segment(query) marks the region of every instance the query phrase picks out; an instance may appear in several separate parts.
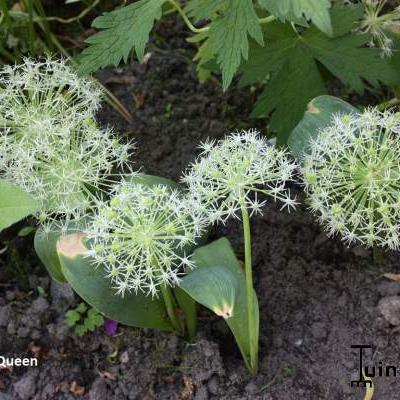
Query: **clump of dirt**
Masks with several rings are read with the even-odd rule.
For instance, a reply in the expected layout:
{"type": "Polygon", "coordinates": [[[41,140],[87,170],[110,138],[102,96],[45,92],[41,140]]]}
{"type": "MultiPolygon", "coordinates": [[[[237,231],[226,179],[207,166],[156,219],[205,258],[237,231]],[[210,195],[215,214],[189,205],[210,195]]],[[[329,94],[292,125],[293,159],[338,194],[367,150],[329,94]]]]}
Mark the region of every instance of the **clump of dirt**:
{"type": "MultiPolygon", "coordinates": [[[[400,352],[399,317],[400,284],[383,279],[382,272],[399,273],[398,253],[385,254],[381,264],[374,265],[371,252],[361,248],[347,248],[338,240],[328,239],[303,207],[291,214],[283,213],[271,203],[263,216],[252,218],[253,245],[256,287],[260,304],[261,326],[260,372],[254,379],[248,375],[232,337],[223,321],[206,310],[202,310],[198,334],[192,343],[186,343],[172,334],[120,327],[118,336],[109,338],[101,330],[80,339],[64,324],[64,312],[78,301],[68,287],[50,282],[38,260],[28,250],[28,288],[21,291],[13,281],[6,282],[5,267],[13,268],[14,258],[7,252],[3,254],[0,272],[5,286],[0,285],[0,356],[39,356],[39,367],[0,369],[0,400],[96,399],[196,399],[323,400],[363,399],[365,388],[350,388],[350,381],[358,378],[358,353],[350,346],[360,344],[371,345],[374,349],[365,352],[365,364],[399,365],[398,356],[400,352]]],[[[218,138],[232,130],[253,127],[260,123],[248,118],[254,99],[251,94],[234,89],[224,94],[215,82],[198,85],[195,71],[186,54],[172,50],[164,51],[153,49],[145,65],[132,64],[124,68],[100,73],[99,77],[122,101],[133,115],[133,122],[128,124],[108,105],[98,114],[102,123],[112,125],[124,135],[135,140],[137,147],[135,158],[137,167],[142,166],[143,172],[178,179],[182,171],[197,153],[197,144],[208,137],[218,138]]],[[[374,381],[376,398],[382,400],[399,400],[398,377],[375,377],[374,381]]],[[[232,242],[240,258],[244,254],[240,223],[231,222],[212,233],[214,237],[226,235],[232,242]]],[[[183,47],[179,36],[170,46],[183,47]]],[[[28,248],[32,244],[25,240],[23,244],[28,248]]]]}

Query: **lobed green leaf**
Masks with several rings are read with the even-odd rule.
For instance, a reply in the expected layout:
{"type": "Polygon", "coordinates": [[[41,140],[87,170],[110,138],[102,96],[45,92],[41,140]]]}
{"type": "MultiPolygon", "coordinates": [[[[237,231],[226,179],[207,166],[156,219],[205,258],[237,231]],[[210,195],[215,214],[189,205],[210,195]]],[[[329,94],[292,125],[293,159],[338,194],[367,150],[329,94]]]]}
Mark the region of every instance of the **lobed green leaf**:
{"type": "Polygon", "coordinates": [[[331,0],[259,0],[260,5],[269,11],[273,15],[279,18],[282,22],[289,21],[293,21],[295,22],[304,16],[309,19],[322,31],[327,35],[332,36],[333,32],[329,10],[331,6],[330,1],[331,0]]]}
{"type": "Polygon", "coordinates": [[[376,87],[382,84],[393,85],[400,82],[400,74],[388,60],[381,57],[380,50],[365,47],[370,40],[370,35],[349,33],[353,22],[359,17],[361,8],[348,6],[344,8],[334,8],[331,12],[333,28],[335,36],[330,38],[314,27],[308,28],[303,34],[295,33],[290,25],[277,22],[267,25],[264,31],[264,39],[268,46],[262,47],[255,44],[251,48],[249,60],[242,68],[243,73],[241,84],[246,85],[262,81],[268,81],[253,110],[253,117],[266,117],[271,114],[270,129],[278,133],[278,144],[285,143],[290,133],[302,117],[307,104],[311,99],[327,92],[320,66],[323,65],[330,73],[338,78],[351,89],[362,93],[366,87],[376,87]],[[344,19],[344,25],[340,24],[344,19]]]}
{"type": "Polygon", "coordinates": [[[78,71],[82,74],[87,74],[110,65],[118,66],[122,59],[126,62],[132,49],[136,52],[138,59],[142,62],[147,41],[154,24],[162,15],[162,5],[168,0],[140,0],[140,1],[104,14],[94,20],[92,26],[100,31],[87,39],[86,42],[88,46],[82,53],[79,59],[80,66],[78,71]]]}

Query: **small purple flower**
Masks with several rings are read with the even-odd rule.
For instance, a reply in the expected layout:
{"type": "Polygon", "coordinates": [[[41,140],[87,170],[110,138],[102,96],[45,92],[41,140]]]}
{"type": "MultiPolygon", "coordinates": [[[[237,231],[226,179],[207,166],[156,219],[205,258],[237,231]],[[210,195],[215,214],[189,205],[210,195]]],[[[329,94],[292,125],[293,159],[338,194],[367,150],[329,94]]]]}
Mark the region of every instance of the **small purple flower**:
{"type": "Polygon", "coordinates": [[[118,324],[116,321],[107,319],[104,324],[105,332],[107,336],[114,336],[116,333],[117,332],[118,324]]]}

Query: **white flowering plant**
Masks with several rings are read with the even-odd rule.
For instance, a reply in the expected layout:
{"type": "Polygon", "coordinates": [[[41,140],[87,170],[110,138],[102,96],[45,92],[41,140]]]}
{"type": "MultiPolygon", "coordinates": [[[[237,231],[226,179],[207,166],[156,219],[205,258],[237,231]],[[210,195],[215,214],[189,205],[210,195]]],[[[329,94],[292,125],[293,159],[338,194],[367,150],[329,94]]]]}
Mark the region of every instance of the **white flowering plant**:
{"type": "Polygon", "coordinates": [[[0,207],[11,211],[0,218],[0,227],[4,228],[32,213],[40,225],[35,236],[35,250],[52,277],[59,282],[69,282],[78,293],[97,309],[112,318],[131,325],[164,329],[175,329],[178,333],[192,335],[195,327],[195,302],[177,287],[181,275],[194,266],[190,259],[191,249],[201,237],[208,221],[203,214],[194,212],[178,184],[158,177],[145,177],[132,171],[129,163],[134,147],[131,142],[125,144],[109,129],[99,128],[94,115],[100,107],[101,93],[91,81],[79,77],[65,62],[48,59],[41,61],[26,59],[22,65],[4,67],[0,72],[0,207]],[[71,253],[71,239],[84,237],[88,244],[80,270],[72,270],[77,262],[74,256],[70,268],[63,268],[62,255],[71,253]],[[186,312],[186,320],[178,314],[178,306],[186,312]],[[82,280],[80,274],[85,272],[86,276],[82,280]]]}
{"type": "Polygon", "coordinates": [[[74,233],[58,238],[57,249],[63,273],[67,280],[82,298],[111,318],[130,325],[170,330],[187,337],[193,336],[196,322],[196,309],[194,301],[179,288],[181,277],[196,266],[191,259],[192,250],[200,243],[206,231],[208,220],[204,214],[191,208],[192,203],[181,186],[174,182],[163,178],[140,174],[123,177],[123,180],[112,188],[109,198],[98,202],[95,212],[89,218],[85,229],[80,233],[74,233]]]}
{"type": "MultiPolygon", "coordinates": [[[[285,149],[278,149],[271,144],[255,130],[251,130],[233,133],[218,141],[210,141],[202,144],[200,157],[191,165],[182,180],[187,186],[193,202],[199,204],[197,208],[204,209],[211,223],[220,222],[224,223],[231,217],[242,220],[243,227],[245,252],[245,289],[247,317],[247,324],[244,336],[248,345],[247,351],[243,351],[243,343],[239,344],[248,367],[252,373],[256,373],[258,365],[258,330],[259,323],[257,298],[253,286],[252,254],[251,247],[250,217],[254,214],[260,214],[268,199],[279,200],[282,204],[281,209],[293,209],[297,204],[296,199],[292,198],[286,184],[294,180],[296,165],[289,157],[285,149]]],[[[222,308],[213,310],[228,319],[237,311],[234,304],[224,304],[222,308]]],[[[200,278],[197,284],[207,285],[200,278]]],[[[244,341],[237,336],[237,341],[244,341]]]]}
{"type": "Polygon", "coordinates": [[[329,235],[339,235],[347,245],[356,244],[371,247],[398,250],[400,245],[399,217],[400,205],[399,189],[400,185],[400,144],[399,140],[400,128],[400,115],[392,110],[380,111],[376,108],[370,108],[360,111],[340,100],[329,96],[323,96],[313,100],[303,120],[293,132],[289,144],[292,150],[297,156],[301,165],[301,173],[310,209],[326,230],[329,235]]]}
{"type": "Polygon", "coordinates": [[[164,178],[133,172],[130,161],[135,146],[123,142],[112,130],[99,127],[95,115],[100,106],[101,94],[91,81],[78,77],[65,61],[44,60],[37,62],[27,58],[21,66],[5,66],[0,73],[0,212],[0,230],[29,215],[35,216],[39,228],[35,236],[35,250],[54,280],[68,283],[86,302],[110,319],[132,326],[173,331],[187,338],[192,338],[196,330],[196,301],[224,318],[234,335],[249,371],[255,375],[258,367],[259,309],[254,287],[250,220],[253,215],[261,214],[270,200],[279,202],[281,211],[295,209],[298,200],[290,194],[290,185],[300,170],[309,206],[329,235],[339,234],[345,242],[398,250],[400,246],[400,147],[398,137],[400,133],[400,113],[369,108],[361,112],[342,100],[323,95],[310,102],[303,119],[290,135],[288,143],[296,162],[285,148],[275,146],[255,130],[234,132],[219,140],[210,140],[201,144],[199,157],[189,165],[179,184],[164,178]],[[240,263],[226,237],[203,246],[210,225],[227,224],[230,219],[239,220],[243,225],[244,265],[240,263]]]}
{"type": "Polygon", "coordinates": [[[36,215],[40,223],[48,229],[54,220],[65,226],[68,221],[83,217],[89,208],[93,206],[96,195],[108,187],[117,168],[126,167],[132,148],[131,144],[123,144],[111,130],[99,129],[93,116],[100,106],[101,93],[91,81],[77,77],[76,73],[63,61],[50,60],[38,61],[26,59],[23,64],[15,66],[5,66],[0,72],[0,179],[10,182],[34,197],[39,204],[39,209],[36,215]]]}

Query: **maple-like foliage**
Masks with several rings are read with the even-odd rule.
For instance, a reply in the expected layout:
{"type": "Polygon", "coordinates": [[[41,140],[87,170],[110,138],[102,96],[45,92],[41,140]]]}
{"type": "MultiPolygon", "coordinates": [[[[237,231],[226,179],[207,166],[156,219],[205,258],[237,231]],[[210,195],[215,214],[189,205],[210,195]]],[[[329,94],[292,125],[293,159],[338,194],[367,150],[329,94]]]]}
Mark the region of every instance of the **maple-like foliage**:
{"type": "Polygon", "coordinates": [[[187,0],[181,4],[178,0],[140,0],[98,17],[92,25],[100,31],[87,39],[88,46],[80,57],[81,73],[89,73],[109,65],[117,65],[134,51],[139,60],[143,59],[144,51],[155,22],[162,18],[164,11],[177,10],[193,33],[189,40],[199,46],[195,58],[199,78],[202,82],[213,73],[221,73],[223,90],[228,88],[236,74],[241,73],[241,85],[265,85],[253,112],[253,117],[265,117],[271,115],[270,129],[278,134],[278,142],[283,143],[302,116],[306,103],[314,97],[327,92],[327,80],[335,76],[351,90],[361,93],[367,88],[375,87],[381,84],[392,85],[400,82],[400,72],[389,57],[382,57],[379,50],[370,46],[372,38],[371,33],[355,31],[365,13],[363,4],[346,4],[337,0],[187,0]]]}

